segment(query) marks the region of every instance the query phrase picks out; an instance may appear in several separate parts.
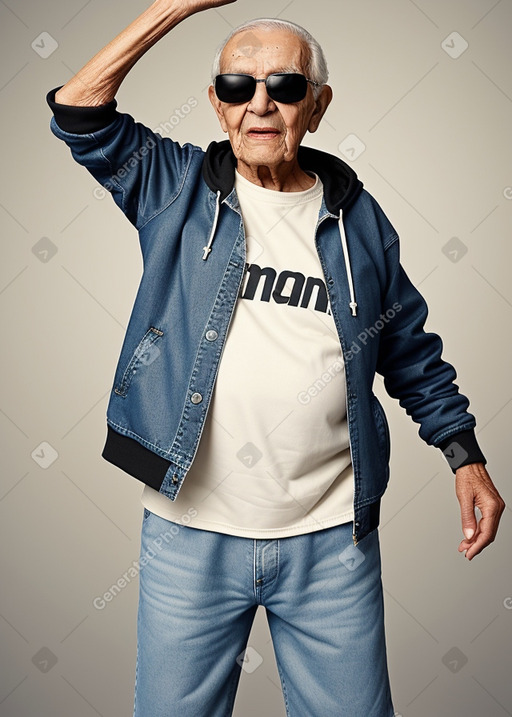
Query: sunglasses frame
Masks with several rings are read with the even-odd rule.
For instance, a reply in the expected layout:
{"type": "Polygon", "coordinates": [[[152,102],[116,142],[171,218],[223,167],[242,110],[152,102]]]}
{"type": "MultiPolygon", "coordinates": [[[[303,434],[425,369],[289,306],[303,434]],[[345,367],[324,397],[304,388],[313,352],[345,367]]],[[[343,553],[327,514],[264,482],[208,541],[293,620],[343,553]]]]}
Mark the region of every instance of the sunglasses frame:
{"type": "Polygon", "coordinates": [[[273,101],[285,104],[292,104],[301,101],[305,98],[307,89],[303,96],[303,97],[297,100],[289,101],[278,100],[272,97],[272,87],[269,93],[268,79],[275,77],[283,77],[297,76],[305,79],[307,84],[309,83],[315,86],[321,86],[321,83],[309,79],[304,75],[300,73],[289,73],[279,72],[277,73],[271,73],[265,78],[258,79],[247,73],[222,73],[216,76],[213,83],[216,95],[219,100],[228,104],[242,104],[251,101],[256,91],[257,83],[265,83],[266,90],[268,95],[273,101]],[[254,88],[252,94],[248,99],[235,101],[229,101],[223,100],[218,96],[216,84],[219,77],[246,77],[251,79],[254,83],[254,88]]]}

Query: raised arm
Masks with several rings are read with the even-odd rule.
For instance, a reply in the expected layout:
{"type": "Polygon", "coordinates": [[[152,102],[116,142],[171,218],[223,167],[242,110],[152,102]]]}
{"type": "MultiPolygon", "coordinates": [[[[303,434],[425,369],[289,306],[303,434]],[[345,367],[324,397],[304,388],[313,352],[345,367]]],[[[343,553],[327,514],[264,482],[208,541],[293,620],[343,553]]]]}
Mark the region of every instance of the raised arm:
{"type": "Polygon", "coordinates": [[[236,0],[156,0],[152,5],[106,46],[101,50],[72,78],[55,94],[55,101],[61,104],[90,107],[103,105],[113,100],[123,80],[134,65],[146,52],[180,22],[193,14],[202,10],[229,4],[236,0]]]}

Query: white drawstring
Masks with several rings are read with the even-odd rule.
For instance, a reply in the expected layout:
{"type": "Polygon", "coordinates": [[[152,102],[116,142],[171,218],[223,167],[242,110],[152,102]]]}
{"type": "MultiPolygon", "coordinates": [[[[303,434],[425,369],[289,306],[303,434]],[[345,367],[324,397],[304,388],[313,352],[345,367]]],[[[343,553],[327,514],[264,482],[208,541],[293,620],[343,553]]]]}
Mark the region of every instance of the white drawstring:
{"type": "Polygon", "coordinates": [[[340,211],[339,224],[339,228],[343,252],[347,275],[350,295],[350,300],[349,305],[353,316],[357,316],[357,304],[355,299],[355,295],[350,260],[344,227],[343,224],[342,214],[340,211]]]}
{"type": "Polygon", "coordinates": [[[215,232],[218,221],[219,214],[220,208],[220,203],[219,201],[221,193],[219,189],[216,194],[216,205],[214,218],[212,227],[209,238],[207,244],[203,249],[203,254],[202,259],[206,260],[211,251],[211,246],[213,242],[215,232]]]}
{"type": "MultiPolygon", "coordinates": [[[[351,267],[350,260],[346,238],[341,211],[340,211],[339,222],[339,228],[343,253],[346,269],[350,295],[350,300],[349,305],[353,316],[357,316],[357,303],[355,298],[355,294],[351,267]]],[[[220,189],[216,194],[216,205],[213,223],[207,244],[203,249],[203,254],[202,259],[206,260],[212,249],[211,249],[218,221],[220,209],[220,189]]]]}

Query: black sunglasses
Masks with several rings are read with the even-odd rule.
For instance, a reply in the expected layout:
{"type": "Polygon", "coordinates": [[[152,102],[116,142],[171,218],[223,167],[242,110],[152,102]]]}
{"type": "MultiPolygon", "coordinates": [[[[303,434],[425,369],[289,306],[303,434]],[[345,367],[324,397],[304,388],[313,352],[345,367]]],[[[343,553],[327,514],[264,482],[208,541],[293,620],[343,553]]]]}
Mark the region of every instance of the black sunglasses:
{"type": "Polygon", "coordinates": [[[320,87],[320,83],[315,82],[298,73],[273,73],[262,79],[258,79],[248,74],[220,74],[215,77],[214,82],[215,93],[220,101],[228,103],[242,103],[250,101],[255,93],[257,83],[264,82],[268,96],[274,101],[287,104],[301,101],[306,97],[308,83],[320,87]]]}

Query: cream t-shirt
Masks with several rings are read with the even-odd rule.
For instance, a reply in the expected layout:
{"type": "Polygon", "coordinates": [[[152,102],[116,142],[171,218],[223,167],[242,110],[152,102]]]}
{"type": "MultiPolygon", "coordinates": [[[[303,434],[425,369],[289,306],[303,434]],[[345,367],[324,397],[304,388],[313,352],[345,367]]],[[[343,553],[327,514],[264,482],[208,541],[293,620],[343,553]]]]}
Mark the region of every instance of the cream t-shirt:
{"type": "Polygon", "coordinates": [[[343,357],[314,240],[323,190],[319,177],[312,188],[297,192],[280,192],[259,187],[236,172],[235,184],[245,228],[247,248],[247,268],[227,336],[210,405],[196,455],[175,500],[145,485],[141,501],[146,508],[169,521],[181,522],[186,513],[188,526],[245,537],[274,538],[312,532],[353,520],[353,475],[346,418],[346,390],[343,357]]]}

